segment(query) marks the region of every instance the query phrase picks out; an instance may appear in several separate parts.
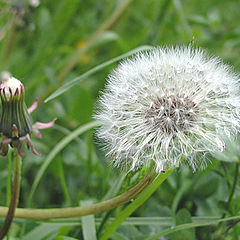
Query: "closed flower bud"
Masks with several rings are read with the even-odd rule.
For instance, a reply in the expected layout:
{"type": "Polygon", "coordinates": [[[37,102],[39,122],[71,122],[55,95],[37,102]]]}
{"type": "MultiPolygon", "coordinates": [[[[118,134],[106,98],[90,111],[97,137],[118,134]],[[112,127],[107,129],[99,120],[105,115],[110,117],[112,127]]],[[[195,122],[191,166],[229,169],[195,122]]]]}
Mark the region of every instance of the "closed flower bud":
{"type": "Polygon", "coordinates": [[[8,153],[8,144],[12,147],[17,149],[19,155],[24,156],[22,149],[23,144],[26,143],[27,147],[30,148],[35,155],[40,155],[35,149],[31,139],[31,135],[34,134],[37,138],[41,138],[42,136],[39,130],[52,127],[56,119],[53,119],[50,123],[45,123],[37,122],[33,124],[30,114],[37,108],[38,104],[38,97],[30,108],[27,108],[24,100],[25,94],[24,85],[17,79],[11,76],[10,74],[5,73],[1,75],[2,81],[0,84],[0,94],[2,102],[2,113],[0,123],[0,131],[2,138],[0,145],[0,154],[4,156],[8,153]]]}
{"type": "Polygon", "coordinates": [[[0,85],[0,94],[2,102],[2,114],[0,124],[0,132],[5,136],[9,138],[17,138],[25,136],[32,130],[32,120],[30,115],[25,104],[24,99],[25,93],[23,84],[17,79],[13,77],[9,77],[9,78],[2,81],[0,85]]]}

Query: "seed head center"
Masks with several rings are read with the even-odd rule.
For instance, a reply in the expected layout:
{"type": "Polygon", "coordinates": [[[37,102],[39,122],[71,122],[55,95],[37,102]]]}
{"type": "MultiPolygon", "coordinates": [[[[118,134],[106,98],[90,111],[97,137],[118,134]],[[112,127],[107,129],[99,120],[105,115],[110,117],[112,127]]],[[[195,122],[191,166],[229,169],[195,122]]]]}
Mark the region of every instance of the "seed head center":
{"type": "Polygon", "coordinates": [[[192,126],[197,117],[198,108],[194,102],[187,97],[176,96],[174,95],[165,96],[159,97],[153,102],[149,108],[146,113],[146,123],[151,125],[156,128],[161,128],[162,132],[175,134],[179,131],[183,131],[187,129],[192,126]]]}

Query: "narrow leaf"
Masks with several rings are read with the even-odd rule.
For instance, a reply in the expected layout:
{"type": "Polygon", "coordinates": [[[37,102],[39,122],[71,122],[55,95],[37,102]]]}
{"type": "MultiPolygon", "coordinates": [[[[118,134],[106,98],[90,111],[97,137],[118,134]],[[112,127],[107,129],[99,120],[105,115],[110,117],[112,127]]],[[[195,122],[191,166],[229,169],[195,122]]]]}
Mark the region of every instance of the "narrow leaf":
{"type": "Polygon", "coordinates": [[[23,237],[22,239],[27,240],[39,240],[46,239],[47,236],[53,233],[57,232],[57,231],[61,226],[60,227],[57,223],[56,225],[52,224],[42,224],[36,227],[31,231],[24,236],[23,237]]]}
{"type": "Polygon", "coordinates": [[[95,127],[99,126],[99,124],[97,121],[93,121],[86,124],[82,125],[62,139],[52,150],[47,156],[39,170],[34,180],[30,193],[28,202],[30,203],[38,185],[44,173],[51,162],[60,151],[73,140],[79,136],[81,134],[95,127]]]}
{"type": "Polygon", "coordinates": [[[100,64],[81,75],[66,83],[61,87],[54,92],[44,101],[45,103],[57,97],[65,92],[83,80],[95,73],[112,64],[120,60],[130,56],[137,53],[137,52],[149,50],[153,47],[150,46],[143,46],[136,48],[126,53],[112,59],[101,64],[100,64]]]}
{"type": "Polygon", "coordinates": [[[146,238],[146,240],[153,240],[158,239],[162,236],[176,232],[181,230],[193,228],[198,227],[213,225],[217,224],[221,222],[236,220],[240,220],[240,216],[236,216],[232,217],[216,220],[204,222],[198,223],[190,223],[179,225],[173,228],[172,227],[164,230],[150,237],[146,238]]]}
{"type": "Polygon", "coordinates": [[[160,174],[146,189],[141,193],[139,195],[136,199],[123,210],[108,227],[105,232],[100,238],[100,240],[106,240],[110,238],[111,236],[116,230],[126,219],[129,216],[139,207],[154,193],[157,189],[167,178],[173,171],[174,170],[171,170],[163,174],[160,174]]]}
{"type": "MultiPolygon", "coordinates": [[[[87,216],[83,216],[82,219],[82,224],[83,236],[84,240],[89,240],[89,239],[93,240],[97,240],[96,235],[96,231],[95,224],[94,215],[89,215],[87,216]]],[[[80,202],[81,206],[87,206],[92,204],[93,202],[90,200],[85,200],[87,201],[82,201],[80,202]]]]}

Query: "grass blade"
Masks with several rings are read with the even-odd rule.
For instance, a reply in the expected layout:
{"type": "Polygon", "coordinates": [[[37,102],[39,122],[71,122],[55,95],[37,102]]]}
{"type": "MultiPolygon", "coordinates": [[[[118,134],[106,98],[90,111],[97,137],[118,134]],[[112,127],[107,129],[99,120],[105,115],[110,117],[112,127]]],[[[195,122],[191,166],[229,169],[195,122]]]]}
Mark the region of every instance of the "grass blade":
{"type": "Polygon", "coordinates": [[[22,239],[27,240],[40,240],[48,238],[46,237],[56,232],[61,226],[62,225],[54,224],[42,224],[32,229],[34,230],[29,231],[26,235],[24,235],[22,239]]]}
{"type": "Polygon", "coordinates": [[[100,64],[81,75],[68,82],[54,92],[44,101],[45,103],[59,96],[74,86],[80,82],[93,74],[114,63],[122,59],[130,56],[138,52],[143,51],[149,50],[153,47],[149,46],[141,46],[139,47],[134,49],[126,53],[112,59],[101,64],[100,64]]]}
{"type": "Polygon", "coordinates": [[[174,170],[171,170],[163,174],[160,174],[144,191],[130,204],[122,211],[108,227],[104,234],[100,237],[100,240],[106,240],[110,238],[111,236],[122,223],[129,216],[139,207],[154,193],[157,189],[167,178],[173,171],[174,170]]]}
{"type": "Polygon", "coordinates": [[[45,171],[51,162],[54,158],[64,147],[81,134],[95,127],[99,126],[99,124],[97,121],[93,121],[86,124],[82,125],[72,132],[62,139],[52,150],[47,156],[45,160],[39,170],[34,180],[30,193],[28,203],[30,205],[32,198],[41,179],[45,171]]]}
{"type": "Polygon", "coordinates": [[[188,229],[197,227],[206,226],[217,224],[221,222],[237,220],[240,220],[240,216],[233,216],[235,217],[230,217],[222,219],[210,221],[199,223],[191,223],[179,225],[173,228],[172,227],[164,230],[152,236],[147,238],[147,240],[152,240],[159,239],[159,237],[164,236],[168,234],[176,232],[176,231],[188,229]]]}
{"type": "MultiPolygon", "coordinates": [[[[96,236],[96,232],[95,223],[94,215],[90,215],[82,217],[82,224],[83,236],[84,240],[89,240],[89,239],[93,240],[97,240],[96,236]]],[[[84,200],[86,201],[81,201],[81,206],[87,206],[92,204],[93,202],[90,200],[84,200]]]]}

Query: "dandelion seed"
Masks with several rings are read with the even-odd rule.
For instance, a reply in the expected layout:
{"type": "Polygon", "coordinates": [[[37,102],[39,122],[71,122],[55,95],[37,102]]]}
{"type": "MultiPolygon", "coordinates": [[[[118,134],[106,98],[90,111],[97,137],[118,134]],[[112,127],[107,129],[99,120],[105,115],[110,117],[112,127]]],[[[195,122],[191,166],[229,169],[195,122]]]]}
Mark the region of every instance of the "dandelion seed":
{"type": "Polygon", "coordinates": [[[209,58],[204,50],[187,47],[177,47],[173,48],[157,48],[149,52],[139,54],[132,58],[121,62],[108,78],[106,88],[100,100],[98,111],[95,116],[102,124],[98,131],[98,138],[104,141],[108,156],[114,155],[114,166],[129,169],[136,169],[153,161],[158,173],[164,172],[166,168],[178,167],[182,161],[186,162],[195,170],[206,165],[207,159],[206,154],[224,150],[226,139],[233,139],[240,130],[240,94],[239,76],[231,71],[231,67],[225,64],[218,58],[209,58]]]}

